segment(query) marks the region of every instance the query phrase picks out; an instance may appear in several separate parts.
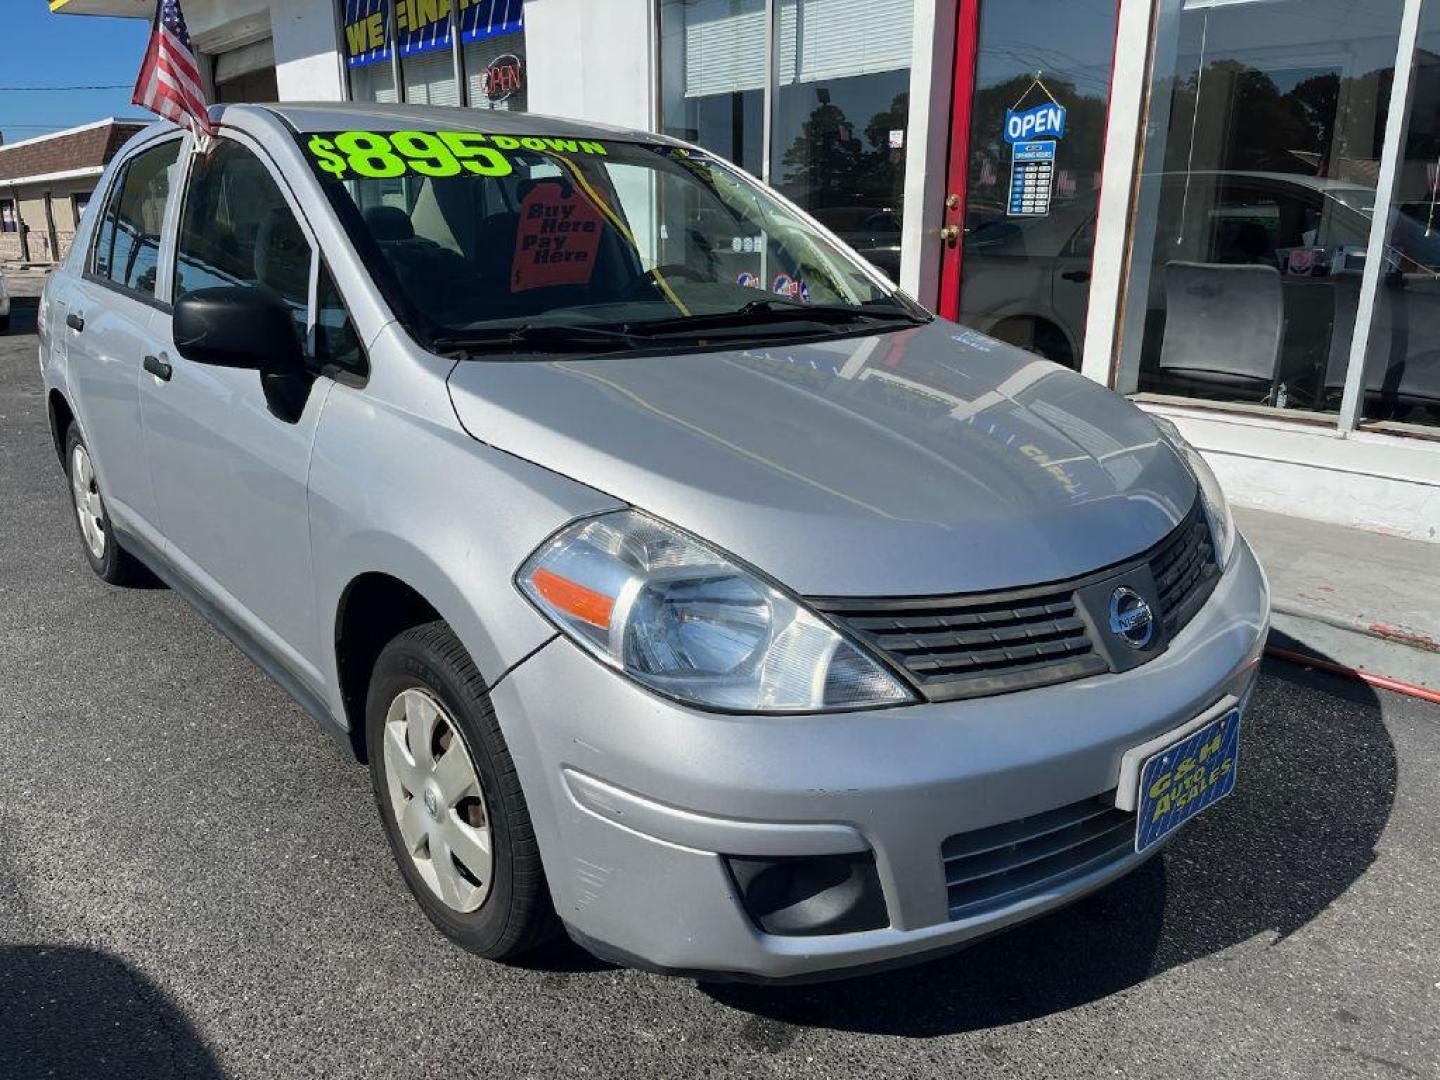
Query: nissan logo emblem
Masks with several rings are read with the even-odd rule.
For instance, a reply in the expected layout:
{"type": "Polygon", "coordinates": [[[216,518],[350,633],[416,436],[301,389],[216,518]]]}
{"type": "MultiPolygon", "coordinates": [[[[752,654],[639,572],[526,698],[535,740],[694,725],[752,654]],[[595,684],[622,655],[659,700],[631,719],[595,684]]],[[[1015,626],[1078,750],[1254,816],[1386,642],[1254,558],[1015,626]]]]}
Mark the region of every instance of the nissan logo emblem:
{"type": "Polygon", "coordinates": [[[1111,596],[1109,604],[1109,630],[1133,649],[1142,649],[1151,643],[1154,635],[1155,622],[1151,607],[1145,599],[1132,589],[1122,586],[1115,589],[1111,596]]]}

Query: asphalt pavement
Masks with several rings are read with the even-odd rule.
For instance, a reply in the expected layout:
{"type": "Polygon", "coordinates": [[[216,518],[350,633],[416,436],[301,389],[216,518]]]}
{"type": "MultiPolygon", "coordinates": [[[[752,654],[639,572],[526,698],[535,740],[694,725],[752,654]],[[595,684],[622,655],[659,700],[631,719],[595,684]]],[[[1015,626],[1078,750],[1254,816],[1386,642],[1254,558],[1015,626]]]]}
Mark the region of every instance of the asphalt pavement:
{"type": "Polygon", "coordinates": [[[1280,663],[1268,663],[1246,724],[1237,793],[1190,825],[1167,852],[1127,879],[1061,912],[927,965],[857,980],[798,988],[717,987],[608,967],[563,943],[510,968],[466,956],[433,931],[405,892],[373,811],[366,773],[181,599],[163,588],[115,590],[94,579],[83,560],[46,424],[29,309],[18,309],[16,330],[0,340],[0,1077],[857,1077],[1440,1077],[1440,708],[1280,663]]]}

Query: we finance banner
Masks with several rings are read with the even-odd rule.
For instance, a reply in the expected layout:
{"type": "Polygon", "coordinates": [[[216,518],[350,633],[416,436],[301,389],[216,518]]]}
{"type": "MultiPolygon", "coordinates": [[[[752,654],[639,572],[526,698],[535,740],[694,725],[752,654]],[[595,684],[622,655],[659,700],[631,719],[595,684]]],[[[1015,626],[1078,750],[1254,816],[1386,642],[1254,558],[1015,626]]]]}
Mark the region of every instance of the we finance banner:
{"type": "Polygon", "coordinates": [[[343,35],[347,65],[352,68],[390,59],[392,54],[390,0],[342,0],[343,35]]]}
{"type": "Polygon", "coordinates": [[[521,31],[524,26],[523,0],[341,0],[347,66],[356,67],[390,59],[395,47],[404,57],[450,47],[456,9],[462,41],[479,41],[521,31]]]}

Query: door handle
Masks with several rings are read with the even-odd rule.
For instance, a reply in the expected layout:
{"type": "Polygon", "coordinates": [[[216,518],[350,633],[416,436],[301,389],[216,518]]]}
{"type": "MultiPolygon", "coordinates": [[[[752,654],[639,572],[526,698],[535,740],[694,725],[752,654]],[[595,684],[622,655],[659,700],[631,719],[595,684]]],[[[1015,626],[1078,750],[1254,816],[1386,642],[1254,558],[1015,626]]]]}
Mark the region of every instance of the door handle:
{"type": "Polygon", "coordinates": [[[67,313],[65,321],[67,326],[77,332],[82,332],[85,325],[84,317],[72,311],[67,313]]]}
{"type": "Polygon", "coordinates": [[[1061,276],[1064,280],[1083,283],[1089,280],[1092,275],[1090,271],[1086,270],[1072,270],[1061,273],[1061,276]]]}
{"type": "Polygon", "coordinates": [[[170,381],[173,369],[171,364],[153,355],[146,355],[143,361],[143,367],[149,373],[163,381],[170,381]]]}

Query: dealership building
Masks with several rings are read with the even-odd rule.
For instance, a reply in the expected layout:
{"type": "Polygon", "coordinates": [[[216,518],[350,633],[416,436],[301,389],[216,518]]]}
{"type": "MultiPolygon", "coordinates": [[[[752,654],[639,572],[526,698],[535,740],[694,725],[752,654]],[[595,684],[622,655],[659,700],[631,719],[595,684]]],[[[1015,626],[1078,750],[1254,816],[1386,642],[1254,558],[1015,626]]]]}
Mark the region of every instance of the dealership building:
{"type": "MultiPolygon", "coordinates": [[[[1440,543],[1440,0],[813,0],[183,0],[214,101],[358,100],[533,111],[671,133],[733,160],[798,202],[933,310],[1072,367],[1173,420],[1209,457],[1239,503],[1440,543]]],[[[149,16],[149,0],[50,0],[57,14],[149,16]]]]}

